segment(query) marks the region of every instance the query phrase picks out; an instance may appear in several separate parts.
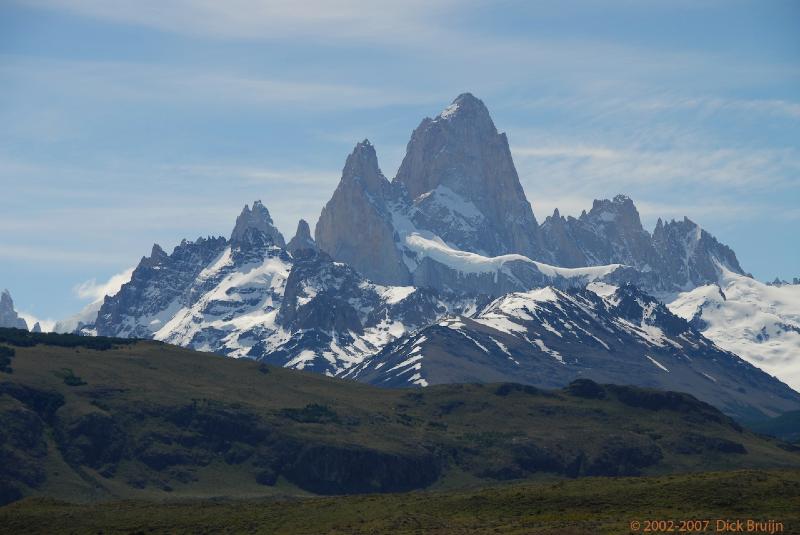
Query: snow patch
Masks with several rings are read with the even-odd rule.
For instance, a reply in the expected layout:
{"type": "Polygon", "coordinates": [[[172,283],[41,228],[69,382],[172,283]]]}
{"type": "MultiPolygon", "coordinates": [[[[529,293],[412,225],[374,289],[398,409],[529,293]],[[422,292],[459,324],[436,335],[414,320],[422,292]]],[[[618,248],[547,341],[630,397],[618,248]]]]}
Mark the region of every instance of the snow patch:
{"type": "Polygon", "coordinates": [[[542,340],[537,338],[532,341],[538,347],[540,351],[546,353],[550,355],[562,364],[565,364],[563,357],[560,353],[555,350],[551,349],[546,346],[542,340]]]}
{"type": "Polygon", "coordinates": [[[718,264],[720,276],[718,285],[705,285],[680,294],[667,305],[673,313],[689,321],[696,315],[702,320],[702,334],[721,348],[737,355],[768,373],[777,377],[796,390],[800,390],[800,285],[771,286],[746,276],[737,274],[718,264]]]}
{"type": "Polygon", "coordinates": [[[668,373],[669,373],[669,370],[654,358],[648,355],[645,355],[647,359],[648,359],[655,365],[659,368],[668,373]]]}

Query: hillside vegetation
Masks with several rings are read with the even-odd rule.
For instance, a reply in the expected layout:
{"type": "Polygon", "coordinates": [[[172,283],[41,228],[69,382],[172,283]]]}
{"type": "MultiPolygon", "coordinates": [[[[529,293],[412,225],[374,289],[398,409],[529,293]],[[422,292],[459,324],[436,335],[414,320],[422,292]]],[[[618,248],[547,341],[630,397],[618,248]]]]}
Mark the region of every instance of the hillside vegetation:
{"type": "Polygon", "coordinates": [[[630,533],[631,522],[639,522],[640,533],[648,520],[674,520],[677,531],[680,520],[711,520],[707,533],[715,533],[716,519],[771,520],[783,523],[783,533],[798,533],[800,529],[800,471],[752,471],[635,478],[589,478],[556,482],[512,484],[477,490],[422,492],[282,500],[146,502],[139,501],[76,505],[44,499],[30,498],[0,509],[0,533],[56,534],[61,533],[160,533],[183,534],[210,533],[243,533],[285,535],[447,534],[474,535],[490,533],[509,535],[593,535],[630,533]]]}
{"type": "Polygon", "coordinates": [[[153,342],[89,339],[53,344],[51,336],[18,341],[3,331],[0,336],[8,361],[0,375],[0,496],[5,504],[29,495],[79,502],[125,499],[149,500],[211,498],[244,498],[409,491],[414,489],[449,490],[519,480],[546,480],[592,476],[654,475],[709,470],[800,468],[800,456],[793,446],[752,434],[716,409],[685,394],[576,381],[563,390],[546,391],[514,384],[446,385],[411,391],[386,389],[197,352],[153,342]]]}

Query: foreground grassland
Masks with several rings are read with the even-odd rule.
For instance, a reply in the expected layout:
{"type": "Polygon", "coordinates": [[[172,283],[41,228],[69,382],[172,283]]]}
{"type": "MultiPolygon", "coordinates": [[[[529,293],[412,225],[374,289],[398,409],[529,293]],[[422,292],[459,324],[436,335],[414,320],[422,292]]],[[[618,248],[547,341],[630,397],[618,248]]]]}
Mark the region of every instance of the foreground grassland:
{"type": "Polygon", "coordinates": [[[785,533],[800,533],[800,471],[738,471],[641,478],[592,478],[544,483],[511,484],[481,489],[452,492],[421,492],[281,500],[153,502],[133,501],[78,505],[38,498],[31,498],[0,508],[0,533],[56,534],[61,533],[254,533],[287,534],[557,534],[561,535],[630,533],[630,522],[651,519],[710,519],[741,519],[776,520],[783,524],[785,533]]]}

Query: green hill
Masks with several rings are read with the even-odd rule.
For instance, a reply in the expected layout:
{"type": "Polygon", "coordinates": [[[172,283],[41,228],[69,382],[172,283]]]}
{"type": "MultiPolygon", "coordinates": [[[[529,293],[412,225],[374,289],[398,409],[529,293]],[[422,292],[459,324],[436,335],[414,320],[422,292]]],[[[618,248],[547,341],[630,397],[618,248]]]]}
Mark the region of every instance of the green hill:
{"type": "Polygon", "coordinates": [[[447,385],[411,391],[386,389],[196,352],[154,342],[22,334],[18,331],[0,330],[5,365],[0,373],[0,495],[4,504],[26,496],[50,497],[77,503],[122,499],[153,500],[223,497],[229,499],[353,493],[394,492],[422,489],[442,491],[520,480],[546,480],[592,476],[656,475],[709,470],[800,468],[800,455],[789,446],[748,432],[714,408],[685,394],[577,381],[564,390],[548,391],[513,384],[447,385]]]}

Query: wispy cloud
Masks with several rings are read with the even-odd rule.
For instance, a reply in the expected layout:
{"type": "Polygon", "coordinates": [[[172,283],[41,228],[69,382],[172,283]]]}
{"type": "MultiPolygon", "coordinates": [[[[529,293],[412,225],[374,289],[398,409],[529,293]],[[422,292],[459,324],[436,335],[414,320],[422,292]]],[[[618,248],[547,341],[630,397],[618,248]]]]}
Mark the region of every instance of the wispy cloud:
{"type": "Polygon", "coordinates": [[[0,243],[0,259],[17,261],[22,260],[29,261],[78,264],[87,265],[116,265],[130,259],[130,255],[121,255],[99,251],[95,249],[90,251],[82,251],[74,249],[67,250],[54,248],[50,246],[36,246],[5,244],[0,243]]]}
{"type": "MultiPolygon", "coordinates": [[[[57,252],[48,253],[47,244],[31,248],[30,241],[52,241],[47,236],[68,236],[89,243],[113,243],[112,248],[128,246],[135,235],[145,235],[149,242],[171,236],[165,247],[175,240],[209,234],[228,235],[243,204],[259,199],[264,201],[280,229],[286,233],[294,232],[298,218],[305,218],[313,225],[322,207],[337,185],[342,171],[335,169],[272,167],[255,163],[209,163],[205,161],[167,164],[131,161],[89,162],[83,164],[35,163],[17,159],[0,157],[0,181],[15,184],[15,196],[3,199],[4,210],[0,214],[0,230],[9,236],[26,235],[33,237],[24,246],[7,241],[6,250],[0,249],[0,256],[31,260],[38,258],[58,257],[71,262],[86,262],[83,255],[64,256],[57,252]],[[109,180],[118,185],[113,190],[106,187],[109,180]]],[[[148,251],[133,249],[130,254],[140,254],[148,251]]]]}
{"type": "Polygon", "coordinates": [[[576,145],[574,146],[552,146],[530,147],[514,147],[513,150],[514,155],[519,158],[566,158],[570,159],[579,158],[616,159],[620,158],[624,155],[619,151],[607,147],[576,145]]]}
{"type": "Polygon", "coordinates": [[[800,102],[777,99],[748,99],[726,98],[708,96],[694,97],[659,97],[629,102],[629,106],[635,109],[656,111],[665,110],[696,109],[711,113],[721,113],[741,111],[783,116],[800,119],[800,102]]]}
{"type": "Polygon", "coordinates": [[[99,283],[93,278],[75,286],[73,291],[77,297],[84,300],[97,301],[102,299],[106,296],[112,296],[116,294],[124,284],[130,281],[135,268],[130,268],[112,276],[108,280],[99,283]]]}
{"type": "Polygon", "coordinates": [[[800,152],[789,149],[723,148],[691,150],[680,148],[666,148],[662,150],[595,148],[591,150],[579,145],[574,147],[546,148],[523,148],[513,150],[522,175],[535,182],[538,177],[546,178],[547,182],[538,186],[568,187],[572,189],[601,188],[612,191],[614,187],[647,186],[655,189],[689,185],[716,187],[726,192],[776,190],[800,187],[800,152]]]}
{"type": "Polygon", "coordinates": [[[268,77],[245,73],[221,67],[200,70],[170,65],[121,61],[46,59],[0,54],[0,77],[47,91],[57,86],[62,98],[66,95],[103,102],[176,102],[184,106],[213,103],[225,107],[238,107],[258,105],[302,105],[307,110],[363,109],[395,105],[405,105],[436,102],[437,96],[430,93],[350,83],[323,82],[312,80],[292,79],[285,75],[281,77],[268,77]]]}
{"type": "MultiPolygon", "coordinates": [[[[644,220],[654,222],[656,218],[681,218],[686,215],[699,223],[791,219],[791,206],[787,211],[777,207],[787,204],[800,188],[800,151],[788,148],[732,147],[713,145],[705,147],[663,137],[661,148],[624,143],[624,139],[611,139],[610,145],[595,145],[583,141],[580,134],[571,142],[565,138],[555,143],[550,135],[539,137],[537,142],[511,147],[522,182],[540,219],[558,207],[562,214],[578,215],[582,210],[589,210],[594,198],[609,198],[618,192],[632,196],[644,220]]],[[[671,134],[679,137],[683,134],[679,131],[671,134]]]]}
{"type": "Polygon", "coordinates": [[[32,5],[70,11],[78,14],[120,23],[140,25],[172,32],[226,38],[266,40],[290,36],[322,41],[332,40],[380,41],[408,39],[410,35],[422,35],[436,26],[433,20],[442,12],[464,4],[467,0],[408,0],[401,2],[378,0],[367,2],[356,0],[342,0],[335,2],[324,0],[307,0],[300,2],[289,0],[228,0],[221,2],[214,0],[141,0],[137,2],[98,0],[27,0],[32,5]]]}
{"type": "Polygon", "coordinates": [[[188,176],[208,178],[222,178],[252,184],[292,185],[313,186],[329,185],[337,179],[337,172],[330,170],[298,169],[278,169],[266,167],[239,165],[199,164],[187,164],[189,165],[165,166],[163,172],[181,174],[188,176]]]}
{"type": "Polygon", "coordinates": [[[574,88],[569,94],[556,96],[537,96],[529,98],[516,98],[504,105],[511,107],[552,112],[556,110],[576,112],[595,120],[604,120],[609,118],[637,114],[643,117],[655,114],[685,111],[697,111],[703,117],[714,115],[722,116],[734,114],[741,114],[753,117],[783,117],[789,119],[800,119],[800,102],[785,99],[743,98],[724,97],[711,94],[692,94],[693,85],[686,84],[682,93],[678,90],[668,91],[658,90],[648,85],[640,85],[624,88],[612,82],[608,87],[599,86],[574,88]]]}

